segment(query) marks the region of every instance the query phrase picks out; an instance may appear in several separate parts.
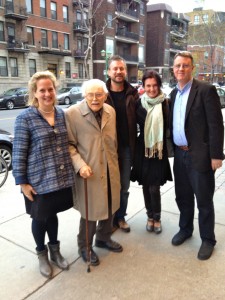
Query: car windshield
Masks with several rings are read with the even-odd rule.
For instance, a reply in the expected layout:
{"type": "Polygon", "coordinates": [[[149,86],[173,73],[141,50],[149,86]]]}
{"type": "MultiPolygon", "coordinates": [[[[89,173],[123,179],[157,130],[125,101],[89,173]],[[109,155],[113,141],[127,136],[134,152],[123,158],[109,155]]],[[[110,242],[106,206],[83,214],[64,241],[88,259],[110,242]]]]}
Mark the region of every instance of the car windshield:
{"type": "Polygon", "coordinates": [[[61,88],[58,92],[58,94],[69,92],[71,89],[72,88],[61,88]]]}
{"type": "Polygon", "coordinates": [[[4,92],[4,95],[9,96],[13,95],[19,90],[17,89],[9,89],[11,90],[6,90],[8,91],[4,92]]]}

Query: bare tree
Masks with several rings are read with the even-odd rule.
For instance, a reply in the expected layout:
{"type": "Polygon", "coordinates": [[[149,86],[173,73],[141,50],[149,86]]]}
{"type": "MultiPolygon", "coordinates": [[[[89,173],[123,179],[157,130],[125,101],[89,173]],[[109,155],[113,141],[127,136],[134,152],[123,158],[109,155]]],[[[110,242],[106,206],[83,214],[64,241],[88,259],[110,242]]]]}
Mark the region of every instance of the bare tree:
{"type": "MultiPolygon", "coordinates": [[[[79,9],[80,9],[82,15],[83,21],[83,25],[86,29],[88,33],[88,45],[86,50],[85,51],[84,66],[86,75],[89,80],[90,78],[90,72],[88,67],[88,63],[92,64],[93,66],[93,61],[92,59],[93,55],[92,50],[93,50],[93,46],[96,42],[98,36],[106,34],[105,33],[105,31],[108,25],[107,20],[107,16],[102,16],[100,21],[99,18],[97,23],[96,21],[96,17],[99,12],[101,8],[101,6],[105,4],[106,0],[78,0],[79,9]],[[84,16],[87,11],[87,9],[83,2],[88,3],[88,18],[86,19],[85,20],[84,16]]],[[[130,7],[134,0],[128,0],[127,2],[127,6],[122,13],[126,13],[126,12],[130,7]]],[[[117,18],[118,14],[111,19],[111,22],[117,18]]]]}
{"type": "Polygon", "coordinates": [[[199,18],[199,25],[194,24],[191,26],[189,28],[188,45],[198,45],[202,47],[207,52],[208,49],[208,57],[205,57],[205,62],[204,60],[197,63],[202,64],[209,65],[210,73],[210,81],[213,82],[216,67],[217,67],[218,63],[222,60],[220,56],[215,53],[216,49],[220,46],[224,46],[224,38],[225,20],[221,19],[220,13],[208,10],[207,11],[199,10],[195,12],[199,18]]]}

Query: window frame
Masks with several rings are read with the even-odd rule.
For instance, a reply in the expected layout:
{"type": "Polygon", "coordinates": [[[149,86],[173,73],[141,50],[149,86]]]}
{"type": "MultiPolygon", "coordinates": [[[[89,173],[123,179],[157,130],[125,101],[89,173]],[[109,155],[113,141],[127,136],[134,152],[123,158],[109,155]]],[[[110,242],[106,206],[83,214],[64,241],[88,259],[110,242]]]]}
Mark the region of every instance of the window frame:
{"type": "Polygon", "coordinates": [[[46,4],[46,0],[40,0],[40,14],[41,17],[47,17],[46,4]],[[41,6],[43,3],[44,5],[45,6],[41,6]]]}
{"type": "Polygon", "coordinates": [[[58,49],[58,32],[54,31],[52,31],[52,48],[58,49]]]}
{"type": "Polygon", "coordinates": [[[53,1],[50,2],[51,17],[52,20],[57,20],[57,3],[53,1]]]}
{"type": "Polygon", "coordinates": [[[0,77],[8,77],[8,65],[7,58],[2,56],[0,56],[0,77]],[[2,67],[1,65],[1,61],[5,62],[5,66],[2,67]],[[2,74],[2,70],[6,71],[5,72],[5,74],[2,74]]]}
{"type": "Polygon", "coordinates": [[[13,57],[9,57],[9,65],[10,69],[11,77],[19,77],[18,67],[18,63],[17,58],[13,57]],[[16,63],[14,64],[16,65],[12,66],[12,62],[16,63]]]}
{"type": "Polygon", "coordinates": [[[63,22],[68,23],[69,23],[69,17],[68,10],[68,6],[64,5],[63,5],[63,22]],[[66,13],[66,17],[65,19],[65,15],[66,13]],[[66,12],[65,10],[66,8],[66,12]]]}
{"type": "Polygon", "coordinates": [[[36,60],[34,59],[29,59],[29,73],[31,78],[33,75],[34,74],[36,73],[36,60]],[[34,62],[34,68],[33,65],[32,67],[30,63],[33,62],[34,62]]]}
{"type": "Polygon", "coordinates": [[[47,30],[43,29],[41,29],[41,46],[44,47],[48,47],[48,34],[47,30]],[[45,37],[43,37],[43,34],[45,34],[45,37]]]}

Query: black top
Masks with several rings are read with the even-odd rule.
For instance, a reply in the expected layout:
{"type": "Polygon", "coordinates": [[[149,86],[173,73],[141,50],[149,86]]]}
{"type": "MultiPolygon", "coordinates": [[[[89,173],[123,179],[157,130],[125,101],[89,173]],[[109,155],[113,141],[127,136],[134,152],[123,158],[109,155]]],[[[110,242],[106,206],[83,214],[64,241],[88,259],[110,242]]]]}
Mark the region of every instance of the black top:
{"type": "Polygon", "coordinates": [[[150,185],[161,185],[166,184],[167,180],[172,181],[172,176],[170,166],[167,154],[166,141],[167,115],[167,105],[165,101],[162,104],[164,124],[163,150],[163,158],[159,161],[158,157],[152,158],[145,157],[144,131],[144,126],[147,112],[141,103],[141,100],[139,100],[137,106],[137,121],[140,127],[140,133],[137,140],[135,151],[135,155],[133,167],[131,174],[131,180],[136,181],[141,185],[149,186],[150,185]]]}
{"type": "Polygon", "coordinates": [[[110,91],[112,97],[114,102],[114,107],[116,111],[116,119],[117,127],[118,143],[119,145],[128,146],[129,146],[129,132],[127,115],[126,110],[125,93],[125,89],[124,91],[118,92],[110,91]]]}

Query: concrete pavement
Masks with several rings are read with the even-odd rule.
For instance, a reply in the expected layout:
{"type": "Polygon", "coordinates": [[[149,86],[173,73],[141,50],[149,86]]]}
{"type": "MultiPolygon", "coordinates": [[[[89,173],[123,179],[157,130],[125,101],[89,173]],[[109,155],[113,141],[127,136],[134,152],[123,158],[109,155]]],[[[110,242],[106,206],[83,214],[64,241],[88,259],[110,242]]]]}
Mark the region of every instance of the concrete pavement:
{"type": "Polygon", "coordinates": [[[100,248],[95,248],[101,262],[99,266],[91,268],[91,272],[87,273],[87,268],[77,252],[76,236],[78,232],[79,213],[72,209],[59,214],[59,239],[61,243],[61,251],[70,263],[70,270],[62,271],[54,266],[54,277],[48,280],[39,274],[38,265],[38,260],[35,253],[35,245],[30,230],[31,220],[25,213],[24,202],[19,187],[14,185],[14,181],[11,174],[0,191],[0,299],[8,300],[35,299],[102,299],[106,300],[131,299],[172,300],[176,299],[185,300],[201,300],[211,298],[219,300],[225,300],[225,289],[224,284],[225,270],[225,162],[222,168],[216,172],[216,190],[214,200],[215,204],[217,245],[211,258],[206,261],[198,261],[197,255],[201,242],[199,235],[196,209],[194,236],[179,247],[171,246],[171,239],[178,230],[179,213],[175,203],[173,183],[168,183],[162,187],[162,220],[163,232],[159,235],[145,231],[146,217],[141,187],[134,183],[131,184],[127,218],[131,227],[131,233],[124,233],[118,230],[113,235],[113,239],[121,243],[125,250],[121,253],[112,253],[100,248]]]}

